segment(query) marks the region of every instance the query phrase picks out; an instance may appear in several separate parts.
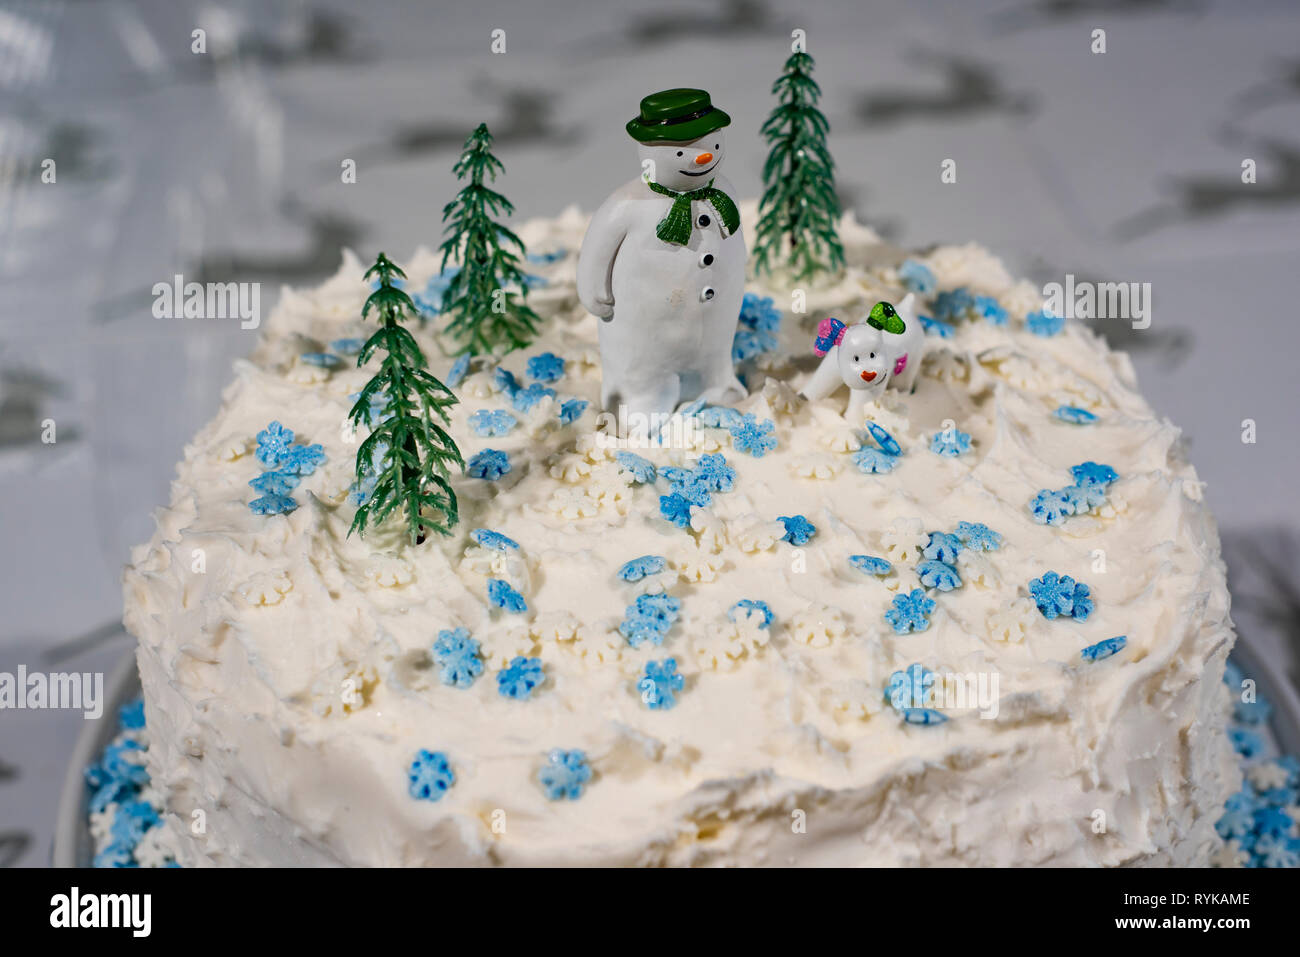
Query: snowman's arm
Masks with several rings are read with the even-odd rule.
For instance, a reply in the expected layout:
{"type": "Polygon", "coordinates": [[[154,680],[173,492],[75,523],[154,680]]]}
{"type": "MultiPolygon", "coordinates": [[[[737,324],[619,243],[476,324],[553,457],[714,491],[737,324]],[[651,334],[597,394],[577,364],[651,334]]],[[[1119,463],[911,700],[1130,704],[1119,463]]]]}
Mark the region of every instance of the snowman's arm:
{"type": "Polygon", "coordinates": [[[614,309],[612,282],[613,265],[619,249],[626,236],[626,229],[621,214],[623,199],[616,194],[605,201],[593,216],[580,249],[577,267],[577,294],[582,305],[591,313],[606,320],[612,317],[614,309]]]}
{"type": "Polygon", "coordinates": [[[843,381],[839,368],[837,351],[839,346],[830,349],[811,378],[801,391],[806,398],[814,401],[830,396],[843,381]]]}

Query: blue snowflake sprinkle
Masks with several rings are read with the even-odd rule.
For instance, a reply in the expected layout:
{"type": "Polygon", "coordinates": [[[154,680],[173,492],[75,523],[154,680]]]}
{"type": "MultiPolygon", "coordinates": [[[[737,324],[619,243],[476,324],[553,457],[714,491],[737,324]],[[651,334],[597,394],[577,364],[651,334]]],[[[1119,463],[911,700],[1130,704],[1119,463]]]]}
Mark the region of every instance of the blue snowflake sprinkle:
{"type": "Polygon", "coordinates": [[[739,325],[755,330],[766,332],[774,332],[779,328],[782,320],[782,314],[776,306],[772,297],[762,297],[752,292],[746,292],[743,296],[738,320],[739,325]]]}
{"type": "Polygon", "coordinates": [[[480,409],[470,415],[468,421],[475,434],[484,437],[497,437],[506,435],[518,425],[518,421],[510,412],[500,409],[480,409]]]}
{"type": "Polygon", "coordinates": [[[742,328],[738,328],[733,338],[732,355],[733,363],[739,363],[763,354],[774,351],[778,348],[779,344],[775,336],[769,333],[742,328]]]}
{"type": "Polygon", "coordinates": [[[935,674],[918,663],[914,663],[905,669],[892,673],[886,687],[886,697],[892,708],[899,712],[927,707],[931,702],[935,674]]]}
{"type": "Polygon", "coordinates": [[[679,599],[662,593],[658,594],[649,594],[638,596],[633,606],[629,606],[628,611],[653,617],[669,626],[676,620],[680,612],[681,603],[679,599]]]}
{"type": "Polygon", "coordinates": [[[1091,424],[1097,421],[1098,417],[1090,411],[1076,406],[1062,405],[1055,409],[1053,414],[1059,419],[1066,422],[1076,424],[1091,424]]]}
{"type": "Polygon", "coordinates": [[[955,328],[950,324],[937,320],[925,315],[919,315],[918,317],[922,324],[923,329],[926,335],[934,336],[940,338],[947,339],[955,337],[955,328]]]}
{"type": "MultiPolygon", "coordinates": [[[[697,507],[707,507],[711,502],[711,493],[707,483],[692,471],[681,479],[671,482],[672,491],[682,497],[691,505],[697,507]]],[[[661,470],[659,474],[663,475],[665,470],[661,470]]]]}
{"type": "Polygon", "coordinates": [[[472,530],[469,536],[476,544],[495,551],[519,550],[519,545],[512,539],[498,532],[484,528],[472,530]]]}
{"type": "Polygon", "coordinates": [[[648,575],[656,574],[664,570],[666,566],[666,559],[660,556],[652,555],[645,555],[631,560],[623,564],[618,571],[618,577],[625,582],[634,582],[642,580],[648,575]]]}
{"type": "Polygon", "coordinates": [[[968,433],[955,429],[946,429],[934,434],[930,446],[931,451],[942,456],[955,457],[970,451],[971,447],[971,437],[968,433]]]}
{"type": "Polygon", "coordinates": [[[470,355],[466,353],[458,357],[453,364],[448,372],[445,384],[450,388],[457,388],[464,380],[468,373],[470,365],[470,355]]]}
{"type": "Polygon", "coordinates": [[[654,481],[656,474],[655,466],[648,460],[634,453],[625,451],[619,451],[615,453],[615,458],[620,467],[620,471],[630,475],[637,484],[646,484],[654,481]]]}
{"type": "Polygon", "coordinates": [[[498,367],[494,374],[494,383],[499,391],[512,399],[521,388],[520,384],[514,374],[502,367],[498,367]]]}
{"type": "Polygon", "coordinates": [[[1106,639],[1082,649],[1081,655],[1084,660],[1090,662],[1100,661],[1113,656],[1123,649],[1127,644],[1127,637],[1122,635],[1106,639]]]}
{"type": "Polygon", "coordinates": [[[139,843],[145,832],[160,823],[160,818],[157,812],[147,801],[133,800],[122,803],[118,808],[112,824],[110,833],[114,843],[118,843],[132,848],[139,843]]]}
{"type": "Polygon", "coordinates": [[[993,326],[1006,326],[1009,317],[1006,309],[994,297],[979,295],[975,297],[975,312],[993,326]]]}
{"type": "Polygon", "coordinates": [[[409,793],[411,797],[420,800],[438,801],[456,781],[454,772],[446,755],[442,752],[437,752],[421,749],[414,758],[408,771],[409,793]]]}
{"type": "Polygon", "coordinates": [[[125,730],[139,730],[145,727],[144,701],[142,697],[139,697],[121,706],[119,710],[119,722],[125,730]]]}
{"type": "Polygon", "coordinates": [[[874,422],[867,422],[865,427],[883,452],[896,457],[902,454],[901,447],[888,431],[874,422]]]}
{"type": "Polygon", "coordinates": [[[292,497],[281,495],[264,495],[249,502],[249,508],[254,514],[263,515],[289,514],[298,507],[296,502],[292,497]]]}
{"type": "Polygon", "coordinates": [[[889,454],[878,449],[866,448],[858,451],[850,457],[854,464],[861,472],[868,474],[885,474],[896,468],[899,463],[899,456],[889,454]]]}
{"type": "Polygon", "coordinates": [[[659,498],[659,508],[661,516],[679,528],[689,527],[691,514],[691,503],[680,493],[674,492],[659,498]]]}
{"type": "Polygon", "coordinates": [[[935,297],[932,308],[935,318],[941,321],[956,323],[978,315],[975,298],[966,287],[961,287],[940,293],[935,297]]]}
{"type": "Polygon", "coordinates": [[[545,678],[543,666],[540,658],[533,657],[515,656],[507,667],[497,673],[498,692],[501,696],[517,700],[527,700],[534,690],[544,682],[545,678]]]}
{"type": "Polygon", "coordinates": [[[369,471],[349,486],[348,501],[352,504],[358,506],[362,505],[371,497],[378,483],[378,476],[374,471],[369,471]]]}
{"type": "Polygon", "coordinates": [[[440,630],[432,650],[435,661],[441,666],[439,674],[441,682],[445,685],[464,688],[471,686],[477,677],[482,674],[484,667],[480,652],[480,643],[471,637],[467,629],[462,627],[451,630],[440,630]]]}
{"type": "Polygon", "coordinates": [[[1077,583],[1069,576],[1062,576],[1051,570],[1040,578],[1029,581],[1029,590],[1041,614],[1050,621],[1062,615],[1081,621],[1086,620],[1094,609],[1088,585],[1077,583]]]}
{"type": "Polygon", "coordinates": [[[310,353],[304,353],[299,356],[300,360],[308,364],[318,367],[332,370],[342,367],[344,363],[341,357],[329,353],[315,352],[310,353]]]}
{"type": "Polygon", "coordinates": [[[1064,496],[1072,514],[1079,515],[1084,515],[1105,504],[1106,500],[1105,487],[1098,485],[1077,486],[1077,485],[1058,490],[1060,494],[1064,496]]]}
{"type": "Polygon", "coordinates": [[[1247,758],[1252,758],[1258,755],[1264,749],[1263,741],[1257,733],[1245,728],[1231,727],[1228,731],[1228,735],[1233,747],[1238,753],[1247,758]]]}
{"type": "Polygon", "coordinates": [[[1074,513],[1074,501],[1062,490],[1045,490],[1038,492],[1030,501],[1028,506],[1035,521],[1040,524],[1055,525],[1063,524],[1066,517],[1074,513]]]}
{"type": "Polygon", "coordinates": [[[948,717],[935,709],[925,708],[912,708],[904,711],[902,716],[905,722],[916,725],[937,725],[947,721],[948,717]]]}
{"type": "Polygon", "coordinates": [[[501,579],[488,579],[488,597],[491,604],[510,613],[522,613],[527,611],[527,605],[523,596],[507,582],[501,579]]]}
{"type": "Polygon", "coordinates": [[[885,620],[892,626],[895,633],[900,635],[912,632],[918,632],[926,630],[930,624],[928,616],[936,606],[934,600],[927,597],[922,589],[918,588],[905,595],[895,595],[892,600],[892,607],[885,612],[885,620]]]}
{"type": "Polygon", "coordinates": [[[591,779],[592,773],[584,752],[577,749],[572,750],[554,749],[548,753],[547,761],[539,771],[537,777],[548,799],[553,800],[569,799],[576,800],[582,796],[585,784],[591,779]]]}
{"type": "Polygon", "coordinates": [[[279,465],[283,456],[294,441],[294,432],[286,428],[278,421],[272,421],[265,429],[257,433],[256,459],[265,466],[274,467],[279,465]]]}
{"type": "Polygon", "coordinates": [[[900,279],[906,289],[919,295],[926,296],[934,292],[937,287],[935,276],[928,266],[914,259],[909,258],[901,264],[898,271],[900,279]]]}
{"type": "Polygon", "coordinates": [[[816,533],[816,527],[802,515],[795,515],[791,516],[780,516],[779,519],[785,528],[785,534],[780,539],[796,546],[801,546],[807,543],[816,533]]]}
{"type": "Polygon", "coordinates": [[[964,547],[958,535],[940,532],[931,532],[928,543],[922,551],[926,558],[949,564],[955,564],[959,553],[964,547]]]}
{"type": "Polygon", "coordinates": [[[760,627],[766,629],[770,627],[774,619],[774,615],[769,605],[762,600],[742,599],[733,604],[727,613],[728,620],[734,623],[740,618],[746,618],[751,617],[753,613],[758,613],[763,618],[760,627]]]}
{"type": "Polygon", "coordinates": [[[1274,807],[1259,807],[1253,813],[1254,829],[1259,836],[1280,837],[1288,837],[1294,825],[1292,818],[1282,809],[1274,807]]]}
{"type": "Polygon", "coordinates": [[[1224,840],[1233,839],[1241,840],[1253,836],[1254,827],[1253,812],[1246,810],[1228,810],[1215,824],[1216,831],[1224,840]]]}
{"type": "Polygon", "coordinates": [[[1025,325],[1031,333],[1044,337],[1054,337],[1064,330],[1065,319],[1054,315],[1044,310],[1039,310],[1026,315],[1025,325]]]}
{"type": "Polygon", "coordinates": [[[466,473],[471,477],[492,481],[500,478],[511,471],[511,465],[507,453],[503,451],[490,449],[485,449],[472,456],[467,465],[466,473]]]}
{"type": "Polygon", "coordinates": [[[363,338],[349,337],[332,340],[329,344],[329,348],[339,355],[347,356],[358,355],[364,346],[365,341],[363,338]]]}
{"type": "Polygon", "coordinates": [[[777,447],[777,440],[774,434],[775,424],[770,420],[757,421],[753,414],[745,414],[741,422],[730,428],[734,447],[738,450],[752,455],[757,458],[761,458],[769,451],[777,447]]]}
{"type": "Polygon", "coordinates": [[[317,467],[326,461],[326,456],[320,443],[309,445],[292,445],[281,455],[280,464],[280,470],[301,475],[311,475],[317,467]]]}
{"type": "Polygon", "coordinates": [[[526,254],[527,261],[537,264],[550,264],[558,261],[564,258],[567,253],[562,249],[543,252],[531,252],[526,254]]]}
{"type": "Polygon", "coordinates": [[[880,577],[886,576],[891,572],[893,567],[891,562],[883,558],[866,555],[850,555],[849,560],[850,564],[864,573],[880,577]]]}
{"type": "Polygon", "coordinates": [[[941,591],[950,591],[961,586],[962,582],[956,569],[950,565],[936,560],[925,560],[917,564],[917,570],[921,583],[927,587],[936,588],[941,591]]]}
{"type": "Polygon", "coordinates": [[[429,278],[423,291],[415,293],[411,298],[419,313],[423,316],[429,316],[436,315],[441,312],[443,296],[449,287],[453,279],[460,271],[460,266],[452,266],[429,278]]]}
{"type": "Polygon", "coordinates": [[[675,658],[670,657],[661,661],[648,661],[645,666],[644,675],[637,681],[637,689],[644,704],[652,710],[670,710],[676,703],[675,693],[684,688],[684,676],[677,672],[677,663],[675,658]]]}
{"type": "Polygon", "coordinates": [[[589,401],[575,397],[566,400],[562,403],[558,413],[558,417],[564,424],[570,424],[578,420],[590,405],[589,401]]]}
{"type": "Polygon", "coordinates": [[[565,373],[566,363],[564,359],[550,352],[546,352],[529,359],[526,364],[526,371],[529,376],[541,382],[549,383],[557,381],[563,377],[565,373]]]}
{"type": "Polygon", "coordinates": [[[743,424],[745,418],[736,410],[728,407],[718,406],[708,406],[699,410],[695,415],[701,424],[707,427],[731,430],[743,424]]]}
{"type": "Polygon", "coordinates": [[[734,487],[735,469],[727,464],[725,457],[721,454],[703,454],[695,465],[694,474],[710,491],[723,493],[731,491],[734,487]]]}
{"type": "Polygon", "coordinates": [[[646,643],[658,646],[662,644],[671,625],[656,617],[637,613],[629,612],[619,626],[620,633],[631,647],[637,648],[646,643]]]}
{"type": "Polygon", "coordinates": [[[299,476],[284,471],[276,470],[263,472],[248,483],[254,490],[266,495],[286,496],[297,487],[300,481],[299,476]]]}
{"type": "Polygon", "coordinates": [[[1070,471],[1077,485],[1108,485],[1119,478],[1118,473],[1110,466],[1089,461],[1071,467],[1070,471]]]}
{"type": "Polygon", "coordinates": [[[972,523],[963,521],[958,523],[956,530],[957,537],[966,547],[980,551],[991,551],[999,549],[1003,541],[1003,537],[983,523],[972,523]]]}
{"type": "Polygon", "coordinates": [[[518,389],[512,396],[512,404],[517,411],[526,412],[545,398],[557,396],[555,390],[544,386],[540,383],[534,382],[527,387],[518,389]]]}

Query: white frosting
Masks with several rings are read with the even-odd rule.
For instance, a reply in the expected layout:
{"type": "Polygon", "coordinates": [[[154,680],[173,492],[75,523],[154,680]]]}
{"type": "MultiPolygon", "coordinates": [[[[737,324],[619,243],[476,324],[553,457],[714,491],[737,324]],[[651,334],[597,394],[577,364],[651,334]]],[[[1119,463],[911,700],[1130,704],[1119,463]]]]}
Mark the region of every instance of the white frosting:
{"type": "MultiPolygon", "coordinates": [[[[906,451],[894,472],[867,476],[852,464],[856,425],[841,418],[846,393],[810,406],[794,395],[816,362],[809,350],[817,319],[831,309],[857,320],[876,299],[897,297],[895,262],[868,231],[845,218],[848,271],[832,288],[809,291],[808,315],[784,317],[781,355],[766,357],[740,410],[775,422],[779,448],[758,459],[734,449],[726,431],[705,429],[689,450],[634,450],[662,466],[717,449],[737,471],[735,486],[680,530],[658,515],[666,484],[636,486],[592,436],[599,385],[595,320],[576,304],[573,260],[586,220],[573,209],[520,229],[531,250],[568,249],[530,301],[548,319],[538,343],[502,363],[523,380],[525,358],[549,350],[569,361],[556,398],[586,397],[594,406],[568,427],[545,402],[505,437],[478,438],[465,420],[476,410],[508,407],[488,372],[475,371],[458,390],[452,430],[466,458],[485,447],[507,450],[514,469],[497,483],[456,476],[462,519],[453,536],[410,547],[397,527],[349,537],[354,444],[343,421],[368,370],[323,370],[297,360],[339,337],[364,335],[362,264],[349,252],[338,275],[314,291],[286,291],[250,361],[239,362],[219,414],[189,445],[152,540],[136,550],[125,578],[126,625],[137,637],[150,736],[148,763],[182,864],[535,864],[1064,865],[1209,862],[1215,817],[1238,778],[1225,734],[1224,661],[1233,639],[1216,531],[1174,428],[1138,395],[1129,361],[1075,323],[1048,340],[1022,328],[1033,296],[979,246],[941,247],[925,257],[941,283],[1000,297],[1013,316],[1004,329],[976,320],[930,346],[916,392],[867,409],[906,451]],[[897,636],[882,617],[895,593],[919,587],[915,566],[930,531],[952,531],[959,521],[983,522],[1004,536],[1002,549],[961,558],[962,588],[938,593],[928,631],[897,636]],[[941,726],[906,725],[883,696],[890,674],[917,661],[934,671],[997,674],[997,718],[950,707],[941,726]],[[276,418],[329,457],[293,494],[300,508],[285,517],[252,514],[255,434],[276,418]],[[1051,527],[1034,523],[1026,505],[1036,491],[1070,484],[1069,467],[1091,459],[1120,472],[1104,508],[1051,527]],[[461,626],[482,642],[487,671],[468,690],[440,684],[428,654],[439,630],[461,626]],[[1027,582],[1052,569],[1090,585],[1097,609],[1086,622],[1044,619],[1027,598],[1027,582]],[[682,612],[661,647],[631,648],[616,629],[636,595],[660,590],[680,598],[682,612]],[[549,801],[535,778],[549,749],[583,748],[595,773],[579,800],[549,801]],[[672,710],[649,710],[635,689],[645,661],[672,656],[687,679],[672,710]],[[412,799],[405,775],[419,749],[445,752],[457,778],[440,802],[412,799]],[[525,702],[499,696],[494,672],[519,654],[541,657],[547,682],[525,702]],[[974,438],[972,453],[945,459],[928,448],[947,419],[974,438]],[[526,615],[489,607],[486,578],[505,578],[527,598],[526,615]],[[664,556],[665,569],[633,584],[616,577],[622,563],[645,554],[664,556]],[[506,556],[475,545],[467,534],[478,527],[510,535],[523,554],[506,556]],[[776,617],[770,629],[726,611],[741,598],[766,600],[776,617]],[[783,541],[782,515],[804,514],[818,533],[800,549],[783,541]],[[1079,649],[1123,633],[1129,646],[1114,658],[1087,664],[1079,649]],[[850,566],[853,553],[890,557],[896,568],[880,580],[850,566]],[[1062,400],[1098,413],[1097,425],[1073,426],[1050,415],[1062,400]]],[[[430,326],[412,326],[439,376],[451,367],[430,326]]],[[[406,264],[412,288],[422,288],[438,260],[422,249],[406,264]]]]}

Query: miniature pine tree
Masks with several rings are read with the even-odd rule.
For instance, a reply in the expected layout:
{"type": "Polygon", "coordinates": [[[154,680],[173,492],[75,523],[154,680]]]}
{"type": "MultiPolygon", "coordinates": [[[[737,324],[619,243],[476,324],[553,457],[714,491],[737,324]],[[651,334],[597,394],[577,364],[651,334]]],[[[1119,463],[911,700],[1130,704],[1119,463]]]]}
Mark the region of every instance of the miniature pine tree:
{"type": "Polygon", "coordinates": [[[840,209],[833,185],[833,163],[824,141],[830,125],[816,106],[821,90],[812,78],[813,60],[806,52],[797,51],[788,58],[772,92],[780,101],[760,130],[770,146],[763,172],[765,190],[761,201],[755,248],[755,271],[770,273],[777,264],[787,264],[795,281],[807,281],[817,273],[842,268],[843,252],[836,229],[840,209]]]}
{"type": "Polygon", "coordinates": [[[485,124],[480,124],[466,141],[464,151],[452,170],[459,179],[470,181],[443,210],[445,240],[440,247],[443,254],[442,268],[455,258],[460,265],[442,298],[442,311],[451,317],[446,330],[460,342],[461,351],[476,354],[505,352],[525,346],[535,336],[540,319],[526,303],[525,276],[517,256],[525,251],[522,243],[512,231],[491,217],[513,214],[513,206],[504,196],[484,184],[486,179],[494,180],[505,168],[491,152],[492,137],[485,124]]]}
{"type": "Polygon", "coordinates": [[[350,530],[362,533],[400,508],[412,545],[423,541],[426,528],[448,535],[458,520],[457,499],[447,478],[450,463],[465,468],[459,449],[443,426],[448,425],[447,409],[458,401],[450,389],[425,369],[426,360],[413,335],[400,324],[415,314],[414,303],[393,280],[406,278],[404,272],[381,252],[364,278],[380,283],[363,306],[362,319],[376,311],[381,327],[366,341],[357,358],[361,367],[381,348],[385,353],[379,371],[362,389],[348,416],[354,424],[372,427],[371,433],[359,447],[356,459],[357,485],[375,484],[358,508],[350,530]]]}

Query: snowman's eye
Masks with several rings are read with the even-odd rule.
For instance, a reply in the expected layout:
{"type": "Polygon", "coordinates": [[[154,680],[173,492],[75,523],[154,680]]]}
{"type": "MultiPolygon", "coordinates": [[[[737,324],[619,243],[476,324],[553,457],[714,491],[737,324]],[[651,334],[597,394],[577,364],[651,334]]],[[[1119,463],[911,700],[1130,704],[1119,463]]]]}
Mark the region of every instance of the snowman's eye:
{"type": "Polygon", "coordinates": [[[875,358],[875,354],[874,352],[869,355],[869,358],[873,359],[875,358]]]}
{"type": "Polygon", "coordinates": [[[859,357],[855,355],[853,358],[853,360],[855,363],[859,361],[859,357]]]}
{"type": "Polygon", "coordinates": [[[683,151],[677,151],[676,155],[679,157],[683,156],[683,151]]]}
{"type": "Polygon", "coordinates": [[[720,143],[715,143],[715,150],[721,149],[720,148],[720,143]]]}

